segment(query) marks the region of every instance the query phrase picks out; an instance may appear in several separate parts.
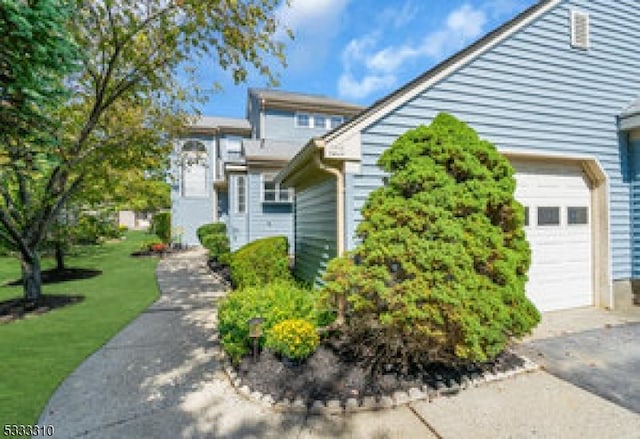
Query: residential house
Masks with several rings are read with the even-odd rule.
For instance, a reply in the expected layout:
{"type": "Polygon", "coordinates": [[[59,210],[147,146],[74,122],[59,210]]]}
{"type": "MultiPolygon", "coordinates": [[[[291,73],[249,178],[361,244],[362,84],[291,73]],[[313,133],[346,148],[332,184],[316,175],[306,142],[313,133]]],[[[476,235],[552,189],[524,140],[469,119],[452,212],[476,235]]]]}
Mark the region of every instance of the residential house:
{"type": "Polygon", "coordinates": [[[631,304],[631,280],[640,276],[640,57],[640,1],[581,0],[542,0],[504,25],[382,99],[340,127],[308,142],[279,174],[277,180],[296,190],[295,225],[295,269],[298,277],[317,282],[329,259],[357,245],[355,230],[361,218],[360,211],[369,193],[382,184],[383,173],[376,164],[381,153],[401,134],[421,124],[429,124],[438,112],[448,112],[471,125],[483,138],[492,142],[515,165],[517,185],[516,197],[525,207],[528,220],[525,230],[533,252],[526,293],[541,311],[593,305],[609,308],[631,304]]]}
{"type": "Polygon", "coordinates": [[[186,245],[199,245],[195,232],[200,225],[218,221],[226,222],[232,251],[253,240],[268,236],[283,235],[293,239],[293,190],[280,187],[273,178],[311,137],[322,135],[362,111],[361,107],[322,96],[287,92],[269,89],[248,89],[245,119],[218,117],[200,117],[188,127],[187,134],[177,142],[173,155],[172,220],[173,233],[186,245]]]}

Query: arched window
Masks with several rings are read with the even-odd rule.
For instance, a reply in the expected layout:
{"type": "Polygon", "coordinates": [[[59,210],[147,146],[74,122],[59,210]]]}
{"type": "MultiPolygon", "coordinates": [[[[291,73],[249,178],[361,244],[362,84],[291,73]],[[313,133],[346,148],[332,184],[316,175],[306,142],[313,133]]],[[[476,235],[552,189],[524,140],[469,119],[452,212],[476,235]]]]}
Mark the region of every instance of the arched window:
{"type": "Polygon", "coordinates": [[[183,144],[181,153],[182,165],[182,197],[208,197],[206,173],[207,165],[207,153],[205,145],[202,142],[189,140],[183,144]]]}

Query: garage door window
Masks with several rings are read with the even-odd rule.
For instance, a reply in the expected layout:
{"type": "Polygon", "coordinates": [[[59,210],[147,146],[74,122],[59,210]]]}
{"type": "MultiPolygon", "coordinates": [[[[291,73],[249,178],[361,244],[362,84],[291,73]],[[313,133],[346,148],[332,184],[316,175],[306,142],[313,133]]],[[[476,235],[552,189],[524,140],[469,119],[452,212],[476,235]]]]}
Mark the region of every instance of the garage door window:
{"type": "Polygon", "coordinates": [[[567,207],[567,217],[569,225],[584,225],[588,224],[588,211],[587,207],[567,207]]]}
{"type": "Polygon", "coordinates": [[[560,224],[560,207],[538,207],[537,211],[538,223],[539,226],[551,226],[560,224]]]}

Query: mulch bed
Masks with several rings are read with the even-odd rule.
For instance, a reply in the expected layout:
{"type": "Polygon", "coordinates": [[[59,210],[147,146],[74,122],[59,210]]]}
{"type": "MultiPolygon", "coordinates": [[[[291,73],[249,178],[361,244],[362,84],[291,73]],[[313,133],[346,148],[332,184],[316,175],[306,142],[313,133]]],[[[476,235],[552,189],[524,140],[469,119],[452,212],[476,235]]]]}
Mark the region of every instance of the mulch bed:
{"type": "MultiPolygon", "coordinates": [[[[525,366],[525,359],[509,351],[505,351],[497,356],[493,361],[457,367],[436,363],[425,365],[420,372],[404,374],[392,371],[372,376],[365,365],[343,355],[340,340],[329,340],[304,362],[298,363],[279,358],[267,350],[262,351],[256,362],[252,356],[246,356],[236,368],[239,379],[253,391],[271,395],[276,401],[302,399],[309,405],[314,401],[338,400],[344,403],[349,398],[362,399],[367,396],[378,397],[392,394],[397,391],[408,391],[412,388],[421,388],[426,385],[443,393],[457,393],[465,380],[473,380],[483,376],[517,369],[525,366]]],[[[216,274],[231,283],[229,267],[209,260],[209,268],[216,274]]]]}
{"type": "Polygon", "coordinates": [[[83,301],[86,297],[79,295],[46,295],[44,293],[36,303],[31,302],[27,302],[22,298],[16,298],[0,302],[0,323],[10,323],[16,320],[22,319],[26,317],[40,315],[55,309],[78,303],[83,301]]]}
{"type": "Polygon", "coordinates": [[[243,382],[253,390],[272,395],[276,401],[286,399],[292,400],[300,398],[309,403],[315,400],[339,400],[344,402],[349,398],[361,399],[367,396],[377,397],[392,394],[397,391],[407,391],[412,388],[420,388],[425,385],[438,389],[449,388],[453,393],[458,391],[464,379],[472,380],[487,373],[505,372],[523,366],[524,360],[513,353],[503,352],[494,361],[455,368],[439,364],[427,365],[420,374],[406,375],[395,373],[380,374],[373,378],[361,364],[346,361],[328,346],[322,346],[303,363],[297,364],[281,360],[268,351],[264,351],[257,362],[250,357],[245,357],[238,367],[238,375],[243,382]]]}
{"type": "Polygon", "coordinates": [[[227,285],[231,286],[232,284],[231,276],[230,272],[230,268],[228,265],[224,265],[214,260],[208,260],[207,264],[211,271],[213,272],[224,281],[227,285]]]}

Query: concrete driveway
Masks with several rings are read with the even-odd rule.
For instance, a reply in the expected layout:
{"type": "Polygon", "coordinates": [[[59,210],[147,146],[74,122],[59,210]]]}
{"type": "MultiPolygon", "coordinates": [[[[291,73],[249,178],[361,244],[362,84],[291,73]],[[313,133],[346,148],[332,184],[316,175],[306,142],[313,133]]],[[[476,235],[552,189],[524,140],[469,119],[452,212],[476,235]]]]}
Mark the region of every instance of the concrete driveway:
{"type": "Polygon", "coordinates": [[[640,414],[640,326],[637,309],[626,315],[606,312],[602,310],[585,309],[561,313],[547,317],[554,322],[543,322],[543,326],[533,338],[518,347],[517,350],[539,364],[548,372],[579,387],[640,414]],[[584,327],[590,320],[593,324],[593,330],[584,327]],[[567,330],[559,331],[562,321],[567,330]],[[583,328],[578,332],[570,332],[577,328],[583,328]],[[548,331],[555,325],[556,332],[548,331]]]}

